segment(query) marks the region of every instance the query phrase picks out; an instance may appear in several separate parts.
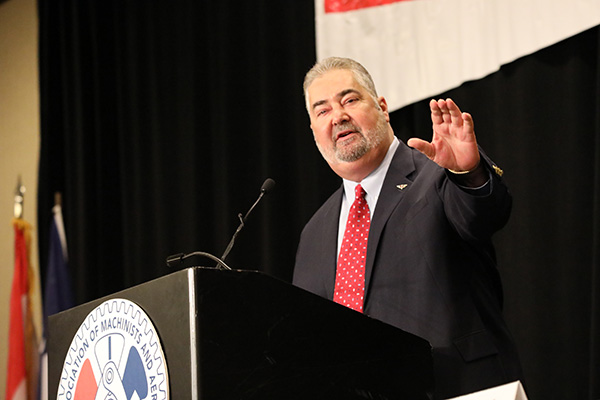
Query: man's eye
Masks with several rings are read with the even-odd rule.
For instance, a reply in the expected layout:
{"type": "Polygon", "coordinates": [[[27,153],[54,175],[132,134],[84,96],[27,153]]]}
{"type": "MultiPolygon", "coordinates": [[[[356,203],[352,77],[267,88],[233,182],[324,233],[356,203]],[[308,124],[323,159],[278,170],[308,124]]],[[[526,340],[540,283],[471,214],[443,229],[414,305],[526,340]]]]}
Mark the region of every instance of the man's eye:
{"type": "Polygon", "coordinates": [[[346,100],[346,104],[352,103],[358,100],[357,98],[350,98],[346,100]]]}
{"type": "Polygon", "coordinates": [[[316,115],[318,116],[322,115],[326,113],[326,110],[324,109],[320,109],[322,110],[317,110],[316,115]]]}

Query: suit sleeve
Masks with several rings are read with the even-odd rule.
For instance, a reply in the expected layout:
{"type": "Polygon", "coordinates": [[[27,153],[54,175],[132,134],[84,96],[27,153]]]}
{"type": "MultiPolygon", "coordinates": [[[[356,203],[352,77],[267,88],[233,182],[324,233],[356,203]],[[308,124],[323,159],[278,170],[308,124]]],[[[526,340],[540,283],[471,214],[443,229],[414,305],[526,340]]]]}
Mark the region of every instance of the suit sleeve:
{"type": "Polygon", "coordinates": [[[440,190],[440,195],[444,204],[444,209],[449,222],[463,240],[473,243],[490,240],[491,236],[505,225],[509,218],[512,206],[512,197],[502,177],[502,171],[482,152],[481,162],[490,174],[489,188],[485,194],[460,187],[447,175],[443,181],[440,190]]]}

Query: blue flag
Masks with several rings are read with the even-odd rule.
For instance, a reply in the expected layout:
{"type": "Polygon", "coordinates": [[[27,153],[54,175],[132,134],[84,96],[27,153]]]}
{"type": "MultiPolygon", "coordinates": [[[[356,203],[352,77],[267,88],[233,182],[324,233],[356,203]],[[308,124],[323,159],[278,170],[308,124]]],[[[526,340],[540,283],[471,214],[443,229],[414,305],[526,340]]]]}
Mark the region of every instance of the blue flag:
{"type": "Polygon", "coordinates": [[[44,296],[44,335],[41,352],[40,363],[40,390],[38,394],[38,400],[48,400],[47,386],[48,360],[45,345],[45,339],[46,333],[45,329],[48,316],[70,308],[74,306],[74,301],[71,280],[67,265],[68,261],[66,239],[63,222],[61,206],[57,204],[53,208],[54,215],[50,229],[50,237],[48,262],[46,273],[44,296]]]}
{"type": "Polygon", "coordinates": [[[67,249],[61,207],[58,205],[53,208],[54,217],[52,221],[50,236],[49,253],[44,294],[44,312],[45,318],[51,315],[70,308],[74,306],[73,293],[70,276],[67,265],[67,249]]]}

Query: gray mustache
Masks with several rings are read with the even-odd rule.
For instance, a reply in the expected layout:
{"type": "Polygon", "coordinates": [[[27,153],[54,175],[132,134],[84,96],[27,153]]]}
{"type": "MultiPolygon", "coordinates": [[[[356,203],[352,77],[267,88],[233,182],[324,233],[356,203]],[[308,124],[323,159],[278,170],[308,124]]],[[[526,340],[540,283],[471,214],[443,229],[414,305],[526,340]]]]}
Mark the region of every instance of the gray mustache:
{"type": "Polygon", "coordinates": [[[334,141],[336,137],[339,132],[347,130],[350,130],[358,132],[362,134],[362,133],[361,129],[350,122],[345,122],[335,126],[332,132],[333,137],[334,141]]]}

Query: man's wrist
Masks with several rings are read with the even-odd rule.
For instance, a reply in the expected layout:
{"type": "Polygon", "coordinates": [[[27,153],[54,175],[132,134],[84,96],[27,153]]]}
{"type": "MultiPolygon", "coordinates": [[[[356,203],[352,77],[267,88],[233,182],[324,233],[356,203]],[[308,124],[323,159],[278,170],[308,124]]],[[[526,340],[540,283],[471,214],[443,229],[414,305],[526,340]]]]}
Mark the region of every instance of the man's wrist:
{"type": "Polygon", "coordinates": [[[477,188],[483,186],[487,182],[489,178],[489,174],[487,174],[483,163],[479,162],[479,163],[474,169],[465,171],[458,171],[447,169],[452,176],[454,181],[458,184],[465,187],[473,188],[477,188]]]}

